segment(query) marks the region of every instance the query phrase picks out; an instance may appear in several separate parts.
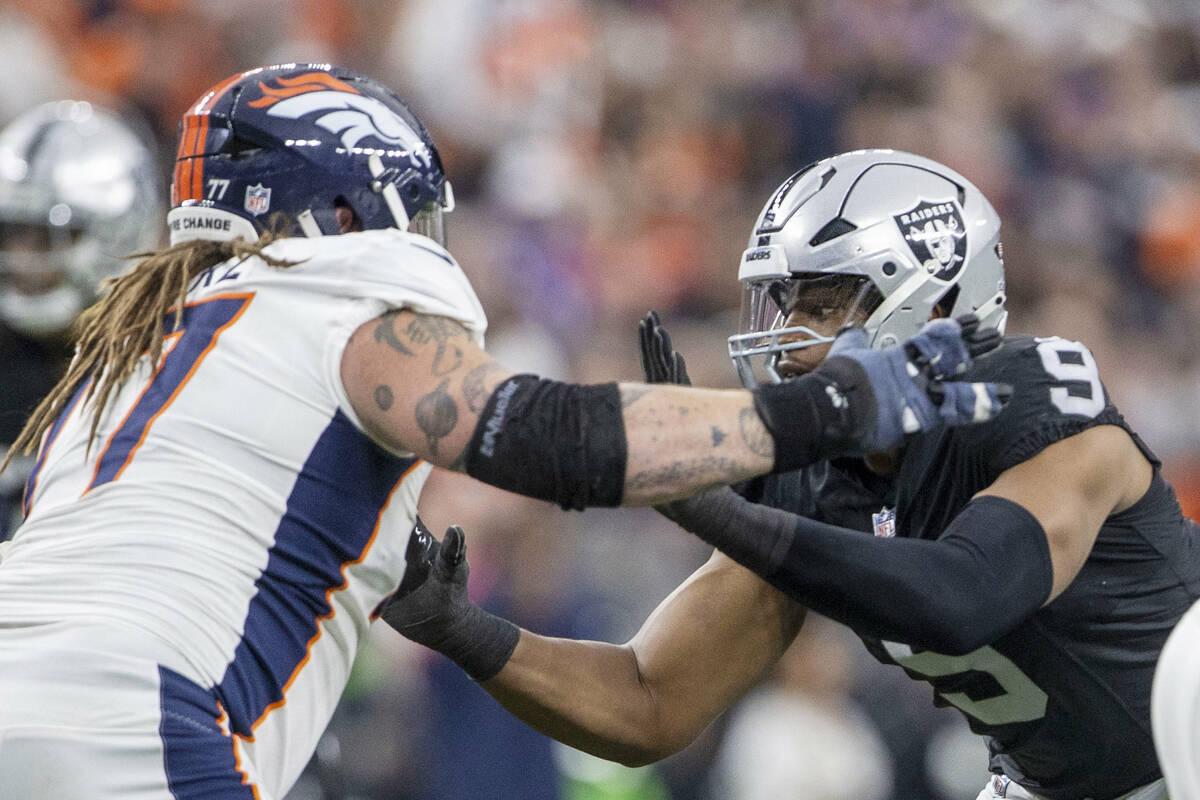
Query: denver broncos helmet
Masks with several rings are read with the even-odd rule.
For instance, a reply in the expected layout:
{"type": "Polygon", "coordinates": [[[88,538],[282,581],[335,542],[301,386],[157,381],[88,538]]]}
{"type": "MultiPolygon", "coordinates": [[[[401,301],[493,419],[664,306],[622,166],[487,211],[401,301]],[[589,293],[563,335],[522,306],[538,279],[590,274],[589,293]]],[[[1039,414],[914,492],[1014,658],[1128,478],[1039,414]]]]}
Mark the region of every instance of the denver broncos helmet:
{"type": "Polygon", "coordinates": [[[830,342],[841,325],[862,323],[874,348],[892,346],[916,334],[937,308],[946,317],[975,312],[984,328],[1003,330],[1007,316],[999,218],[984,195],[962,175],[935,161],[909,153],[883,149],[848,152],[814,163],[793,175],[777,188],[759,215],[739,267],[743,296],[739,333],[728,340],[729,353],[745,386],[782,379],[775,367],[782,352],[830,342]],[[822,319],[821,332],[785,322],[794,309],[803,311],[806,319],[822,319]]]}
{"type": "Polygon", "coordinates": [[[294,233],[312,236],[338,234],[337,206],[352,208],[365,230],[392,227],[424,234],[444,244],[442,212],[453,209],[453,195],[436,148],[418,118],[397,95],[376,80],[350,70],[325,64],[286,64],[253,69],[230,77],[205,93],[183,115],[172,185],[172,210],[167,214],[172,244],[193,239],[226,240],[239,237],[254,241],[280,211],[294,224],[294,233]]]}

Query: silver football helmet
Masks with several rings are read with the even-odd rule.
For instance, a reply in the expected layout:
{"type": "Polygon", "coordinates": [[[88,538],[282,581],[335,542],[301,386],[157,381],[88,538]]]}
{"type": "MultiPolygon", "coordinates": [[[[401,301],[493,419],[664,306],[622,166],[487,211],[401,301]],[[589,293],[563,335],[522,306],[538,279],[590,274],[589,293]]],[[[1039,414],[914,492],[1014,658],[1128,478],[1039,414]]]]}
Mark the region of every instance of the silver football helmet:
{"type": "Polygon", "coordinates": [[[760,214],[738,269],[744,292],[739,333],[729,338],[729,353],[745,386],[781,379],[776,367],[782,352],[831,342],[843,324],[862,323],[874,348],[892,346],[914,335],[939,307],[944,316],[977,313],[983,327],[1003,331],[1006,319],[1004,278],[997,212],[975,186],[958,173],[928,158],[893,150],[863,150],[841,154],[811,165],[787,179],[773,194],[760,214]],[[820,331],[802,325],[784,326],[792,311],[803,311],[803,318],[823,320],[820,331]]]}
{"type": "Polygon", "coordinates": [[[155,155],[141,135],[114,114],[85,102],[65,100],[43,104],[16,118],[0,132],[0,318],[13,329],[30,336],[47,336],[64,330],[94,297],[101,280],[122,270],[130,253],[155,247],[160,240],[162,201],[155,155]]]}

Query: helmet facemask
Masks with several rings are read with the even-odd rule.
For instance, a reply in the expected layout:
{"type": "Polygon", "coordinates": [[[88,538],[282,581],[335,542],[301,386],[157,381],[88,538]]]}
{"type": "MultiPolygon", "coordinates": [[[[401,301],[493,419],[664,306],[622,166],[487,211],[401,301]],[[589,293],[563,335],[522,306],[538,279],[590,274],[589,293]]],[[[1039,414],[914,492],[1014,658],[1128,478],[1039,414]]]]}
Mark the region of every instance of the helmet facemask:
{"type": "Polygon", "coordinates": [[[882,301],[882,294],[867,276],[818,273],[799,273],[789,278],[772,277],[745,281],[738,334],[728,338],[729,352],[744,386],[751,388],[766,382],[780,383],[784,380],[778,364],[785,353],[831,343],[838,332],[848,325],[862,324],[882,301]]]}

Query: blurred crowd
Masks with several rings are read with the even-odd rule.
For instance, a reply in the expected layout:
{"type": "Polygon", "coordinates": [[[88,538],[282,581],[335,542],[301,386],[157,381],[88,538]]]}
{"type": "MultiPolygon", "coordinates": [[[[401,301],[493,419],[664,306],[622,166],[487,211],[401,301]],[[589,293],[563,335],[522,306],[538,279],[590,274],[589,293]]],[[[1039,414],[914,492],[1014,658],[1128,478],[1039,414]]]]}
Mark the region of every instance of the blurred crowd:
{"type": "MultiPolygon", "coordinates": [[[[760,207],[776,184],[811,160],[856,147],[894,147],[930,156],[966,174],[989,196],[1003,219],[1011,330],[1082,340],[1093,350],[1112,397],[1165,464],[1186,511],[1200,518],[1200,204],[1200,7],[1192,0],[452,0],[58,0],[3,0],[0,4],[0,124],[41,101],[67,97],[93,101],[141,121],[160,154],[165,192],[179,114],[208,87],[237,70],[282,61],[328,61],[361,70],[397,88],[430,127],[458,197],[448,244],[477,288],[490,317],[489,348],[512,366],[579,381],[638,379],[635,324],[648,308],[659,309],[698,384],[736,386],[723,343],[738,319],[737,261],[760,207]]],[[[954,714],[931,708],[928,687],[873,664],[844,628],[814,619],[772,678],[682,754],[640,771],[619,768],[558,747],[513,721],[455,669],[381,629],[364,657],[330,732],[292,800],[346,798],[753,798],[941,800],[974,796],[986,778],[986,752],[954,714]]],[[[472,595],[536,632],[623,641],[666,593],[707,557],[705,549],[648,510],[566,513],[440,472],[428,483],[421,514],[435,531],[462,523],[471,542],[472,595]]]]}

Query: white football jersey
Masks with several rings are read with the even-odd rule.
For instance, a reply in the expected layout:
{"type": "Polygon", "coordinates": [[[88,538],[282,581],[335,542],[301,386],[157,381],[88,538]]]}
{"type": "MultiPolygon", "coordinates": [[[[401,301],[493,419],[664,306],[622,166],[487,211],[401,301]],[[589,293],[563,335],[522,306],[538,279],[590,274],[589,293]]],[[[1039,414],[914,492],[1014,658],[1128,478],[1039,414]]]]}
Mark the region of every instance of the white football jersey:
{"type": "Polygon", "coordinates": [[[278,240],[266,252],[295,265],[278,269],[257,258],[220,264],[193,279],[180,330],[169,336],[157,372],[146,358],[112,398],[89,449],[92,408],[77,398],[47,434],[26,490],[26,516],[0,569],[0,652],[7,634],[51,624],[114,632],[114,640],[137,642],[138,654],[213,692],[242,760],[270,793],[281,796],[301,772],[337,702],[375,609],[400,583],[420,490],[432,467],[409,454],[390,452],[363,432],[340,381],[340,358],[352,331],[389,308],[406,308],[459,320],[481,346],[487,319],[469,282],[453,258],[431,240],[391,229],[321,238],[278,240]]]}

